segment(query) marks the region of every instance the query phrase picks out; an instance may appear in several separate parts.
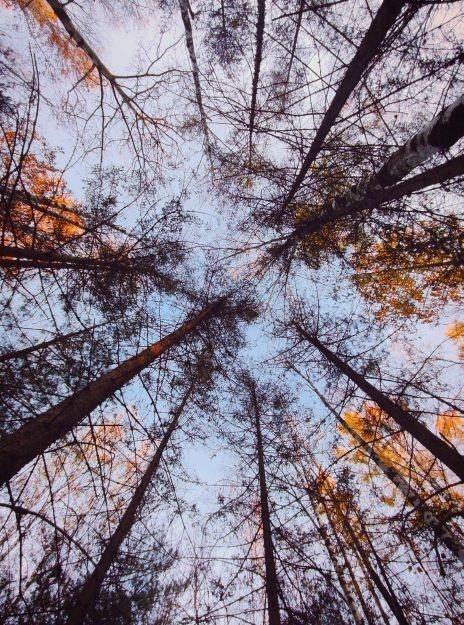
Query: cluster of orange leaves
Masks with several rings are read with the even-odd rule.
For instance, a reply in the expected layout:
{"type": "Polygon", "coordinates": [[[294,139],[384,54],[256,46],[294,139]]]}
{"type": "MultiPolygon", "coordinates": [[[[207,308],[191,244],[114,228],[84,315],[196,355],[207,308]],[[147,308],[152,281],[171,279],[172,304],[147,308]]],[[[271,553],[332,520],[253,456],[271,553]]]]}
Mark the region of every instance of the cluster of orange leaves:
{"type": "Polygon", "coordinates": [[[75,202],[68,192],[60,173],[55,170],[51,162],[45,162],[31,153],[22,156],[20,169],[16,164],[14,155],[20,139],[15,131],[7,131],[0,140],[0,153],[3,179],[7,181],[8,188],[9,172],[19,169],[19,176],[14,181],[16,193],[11,194],[7,212],[2,210],[0,221],[2,227],[3,245],[16,245],[20,243],[24,246],[46,249],[54,247],[57,242],[64,242],[83,231],[83,221],[77,210],[75,202]]]}
{"type": "MultiPolygon", "coordinates": [[[[365,403],[359,411],[348,411],[343,414],[343,418],[350,427],[365,441],[370,445],[385,465],[393,469],[405,479],[415,482],[418,489],[422,487],[424,474],[429,479],[441,481],[445,478],[442,470],[427,451],[415,450],[411,459],[411,451],[406,448],[404,435],[399,432],[392,432],[392,425],[388,423],[388,418],[376,404],[365,403]]],[[[438,414],[435,423],[437,431],[444,438],[454,445],[464,444],[464,418],[452,409],[438,414]]],[[[369,469],[363,476],[364,482],[369,482],[374,476],[382,474],[381,469],[373,468],[368,454],[340,423],[337,427],[342,435],[349,441],[349,447],[339,447],[336,451],[336,456],[342,456],[354,448],[354,452],[350,453],[350,457],[356,464],[369,465],[369,469]]],[[[399,490],[392,485],[391,489],[385,492],[381,498],[386,505],[393,505],[399,490]]],[[[461,500],[460,494],[455,491],[450,491],[450,496],[461,500]]]]}
{"type": "Polygon", "coordinates": [[[460,321],[456,321],[446,329],[446,335],[454,341],[457,345],[459,352],[459,357],[464,361],[464,322],[460,321]]]}
{"type": "Polygon", "coordinates": [[[446,251],[438,247],[425,249],[421,252],[409,253],[399,249],[399,235],[391,232],[386,242],[377,242],[356,255],[354,265],[355,271],[354,282],[365,297],[376,305],[375,315],[380,321],[400,315],[402,318],[415,317],[424,321],[432,321],[440,311],[441,307],[451,302],[459,302],[463,298],[464,268],[452,265],[452,259],[446,251]]]}
{"type": "Polygon", "coordinates": [[[0,0],[0,3],[7,7],[17,6],[31,16],[35,24],[44,36],[48,44],[59,53],[61,64],[61,72],[63,76],[77,78],[89,87],[93,87],[98,85],[98,80],[93,71],[93,65],[83,50],[77,47],[65,31],[48,3],[44,0],[0,0]]]}

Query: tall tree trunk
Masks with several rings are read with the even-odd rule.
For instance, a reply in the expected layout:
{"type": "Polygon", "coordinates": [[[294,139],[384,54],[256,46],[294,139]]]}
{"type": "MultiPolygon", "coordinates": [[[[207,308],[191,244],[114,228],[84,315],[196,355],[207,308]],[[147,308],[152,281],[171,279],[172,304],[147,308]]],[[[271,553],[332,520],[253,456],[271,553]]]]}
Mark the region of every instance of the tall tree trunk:
{"type": "Polygon", "coordinates": [[[254,70],[252,82],[252,93],[249,124],[249,165],[251,168],[252,152],[252,140],[256,113],[257,95],[262,58],[265,21],[265,0],[257,0],[258,6],[258,17],[256,31],[256,47],[254,65],[254,70]]]}
{"type": "Polygon", "coordinates": [[[424,425],[396,403],[366,380],[363,376],[356,372],[346,363],[319,341],[317,337],[308,333],[296,322],[295,327],[304,338],[313,345],[333,364],[362,390],[388,415],[402,428],[409,433],[434,456],[442,462],[464,482],[464,457],[447,443],[434,434],[424,425]]]}
{"type": "Polygon", "coordinates": [[[122,543],[130,531],[136,519],[137,513],[140,509],[147,490],[159,466],[162,455],[178,423],[180,417],[193,390],[193,382],[185,393],[179,406],[175,412],[170,424],[159,444],[154,455],[134,492],[131,500],[109,540],[94,570],[84,583],[78,592],[66,625],[82,625],[88,613],[97,601],[101,587],[110,568],[117,558],[122,543]]]}
{"type": "Polygon", "coordinates": [[[364,563],[357,552],[355,554],[358,563],[363,573],[364,578],[370,593],[370,595],[375,603],[385,625],[390,625],[390,619],[385,610],[378,596],[378,591],[375,587],[370,576],[368,571],[366,568],[364,563]]]}
{"type": "Polygon", "coordinates": [[[274,553],[267,486],[266,479],[265,464],[260,419],[260,411],[256,391],[256,387],[254,381],[250,381],[250,388],[251,397],[254,413],[258,462],[258,471],[260,491],[260,501],[261,517],[263,533],[264,556],[265,562],[265,583],[268,608],[269,625],[281,625],[278,592],[278,584],[274,553]]]}
{"type": "Polygon", "coordinates": [[[47,271],[73,269],[88,271],[94,271],[100,269],[111,269],[116,270],[122,274],[130,272],[139,273],[145,272],[160,281],[164,288],[175,291],[179,286],[178,281],[154,268],[154,261],[149,267],[145,259],[127,255],[116,254],[107,257],[103,256],[98,258],[68,254],[53,250],[39,250],[34,248],[3,245],[0,249],[0,266],[9,269],[30,269],[47,271]]]}
{"type": "Polygon", "coordinates": [[[436,540],[440,542],[464,565],[464,546],[459,539],[445,523],[439,519],[431,507],[430,507],[417,490],[392,467],[386,464],[375,450],[372,444],[364,440],[327,401],[307,377],[300,373],[296,368],[291,365],[291,368],[299,374],[308,384],[313,391],[341,425],[354,439],[389,480],[399,489],[406,500],[421,517],[424,522],[431,530],[436,540]]]}
{"type": "Polygon", "coordinates": [[[351,526],[349,519],[344,518],[344,527],[352,542],[355,548],[358,552],[373,582],[379,591],[400,625],[409,625],[409,622],[405,615],[396,595],[391,588],[387,588],[374,568],[369,559],[366,552],[351,526]]]}
{"type": "Polygon", "coordinates": [[[276,256],[281,253],[291,245],[295,239],[302,238],[320,230],[327,224],[343,218],[379,208],[383,204],[402,198],[418,191],[424,190],[433,185],[445,183],[464,174],[464,156],[457,156],[444,163],[412,177],[391,187],[378,189],[375,193],[370,192],[364,199],[354,199],[350,202],[346,201],[347,195],[342,194],[322,207],[320,214],[308,219],[302,223],[287,236],[284,243],[276,246],[274,252],[276,256]]]}
{"type": "Polygon", "coordinates": [[[338,557],[332,544],[326,527],[318,520],[318,531],[324,543],[325,547],[333,566],[339,583],[344,595],[351,614],[356,625],[365,625],[365,620],[358,609],[356,600],[351,591],[348,581],[345,576],[343,569],[339,562],[338,557]]]}
{"type": "Polygon", "coordinates": [[[76,256],[71,254],[67,254],[54,250],[43,250],[27,247],[21,247],[2,245],[0,248],[0,266],[11,267],[20,266],[18,267],[27,266],[33,268],[53,269],[58,268],[67,268],[88,269],[116,267],[122,271],[130,269],[133,266],[137,267],[137,259],[133,257],[123,257],[119,254],[112,257],[102,257],[98,258],[86,256],[76,256]],[[23,264],[21,261],[27,261],[23,264]]]}
{"type": "MultiPolygon", "coordinates": [[[[345,567],[349,575],[367,622],[370,625],[375,625],[372,621],[372,612],[366,602],[364,595],[364,591],[360,586],[348,554],[347,553],[345,542],[340,534],[335,527],[332,518],[328,515],[326,509],[326,514],[329,525],[334,536],[339,550],[342,555],[345,567]]],[[[307,490],[309,496],[311,495],[307,490]]]]}
{"type": "Polygon", "coordinates": [[[189,55],[195,91],[195,95],[200,117],[200,121],[205,140],[205,145],[208,156],[211,157],[211,145],[210,136],[207,123],[207,119],[203,103],[199,71],[194,44],[192,26],[190,16],[190,8],[188,0],[178,0],[180,10],[185,32],[186,44],[189,55]]]}
{"type": "Polygon", "coordinates": [[[135,238],[134,234],[126,230],[122,227],[112,223],[106,218],[95,224],[90,228],[86,228],[80,220],[82,217],[86,218],[88,216],[83,208],[76,204],[71,206],[53,198],[41,197],[33,194],[29,191],[16,189],[11,189],[5,185],[0,185],[0,191],[3,195],[0,199],[0,205],[3,210],[7,209],[13,201],[26,204],[32,209],[51,217],[56,220],[73,226],[81,231],[82,234],[95,230],[96,227],[105,226],[130,238],[135,238]],[[74,219],[69,216],[76,217],[74,219]]]}
{"type": "Polygon", "coordinates": [[[363,179],[348,191],[339,195],[329,203],[323,207],[319,215],[307,221],[296,228],[289,238],[302,237],[318,230],[324,225],[346,216],[365,210],[371,210],[380,204],[397,199],[431,185],[444,182],[464,173],[464,157],[460,156],[406,181],[401,184],[397,184],[414,169],[435,155],[444,152],[450,148],[464,136],[464,94],[447,106],[430,122],[423,127],[402,146],[392,154],[377,172],[363,179]]]}
{"type": "Polygon", "coordinates": [[[65,342],[70,339],[93,331],[95,329],[104,325],[104,322],[90,327],[88,327],[75,331],[64,334],[59,334],[52,339],[18,350],[7,352],[0,355],[0,363],[15,359],[24,358],[30,354],[47,348],[60,343],[65,342]]]}
{"type": "Polygon", "coordinates": [[[285,93],[286,93],[290,79],[291,71],[294,59],[296,49],[301,26],[302,19],[306,4],[305,0],[299,0],[299,5],[297,17],[297,21],[295,31],[288,66],[285,87],[285,93]]]}
{"type": "MultiPolygon", "coordinates": [[[[337,506],[339,517],[342,523],[343,530],[347,533],[351,543],[359,554],[362,559],[371,579],[376,586],[400,625],[409,625],[408,621],[398,600],[389,583],[387,588],[374,568],[356,533],[351,526],[350,519],[341,506],[337,506]]],[[[331,525],[335,535],[337,530],[333,522],[332,515],[323,493],[320,497],[320,501],[323,507],[328,520],[331,525]]],[[[330,501],[337,505],[337,496],[334,492],[330,482],[326,480],[325,482],[330,492],[330,501]]]]}
{"type": "Polygon", "coordinates": [[[27,464],[51,445],[64,436],[83,421],[87,415],[172,347],[180,343],[182,339],[196,330],[199,325],[219,312],[227,297],[223,297],[204,309],[193,318],[187,321],[179,328],[170,334],[114,368],[91,383],[85,388],[73,394],[55,406],[36,417],[5,437],[0,442],[0,484],[4,484],[27,464]]]}
{"type": "Polygon", "coordinates": [[[280,213],[281,215],[292,201],[320,150],[338,115],[369,65],[378,53],[387,34],[396,21],[406,3],[406,0],[384,0],[358,47],[354,56],[347,68],[346,72],[337,89],[333,99],[320,124],[317,132],[296,178],[283,203],[280,213]]]}
{"type": "Polygon", "coordinates": [[[147,119],[142,110],[138,110],[134,103],[117,81],[115,76],[102,61],[90,45],[76,28],[65,8],[65,4],[61,3],[60,0],[47,0],[47,2],[58,19],[78,48],[84,51],[87,56],[97,70],[100,76],[103,76],[110,84],[113,91],[119,95],[128,108],[130,108],[135,115],[142,118],[147,119]]]}

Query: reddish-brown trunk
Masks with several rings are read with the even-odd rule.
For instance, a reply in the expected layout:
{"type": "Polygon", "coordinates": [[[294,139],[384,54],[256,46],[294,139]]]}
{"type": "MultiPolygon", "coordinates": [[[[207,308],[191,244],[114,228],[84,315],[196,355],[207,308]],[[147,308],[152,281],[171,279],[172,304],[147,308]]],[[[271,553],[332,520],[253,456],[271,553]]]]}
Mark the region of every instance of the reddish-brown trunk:
{"type": "Polygon", "coordinates": [[[97,600],[102,585],[110,567],[115,561],[122,543],[132,528],[146,492],[158,468],[164,451],[183,411],[193,389],[193,382],[188,389],[175,413],[169,426],[159,444],[153,457],[139,483],[130,502],[108,542],[93,572],[86,580],[80,589],[75,600],[73,608],[66,625],[81,625],[97,600]]]}
{"type": "Polygon", "coordinates": [[[10,479],[27,464],[37,456],[42,453],[52,444],[64,436],[83,421],[88,414],[173,346],[177,344],[186,336],[194,332],[200,324],[217,313],[224,303],[226,298],[221,298],[193,318],[187,321],[175,331],[122,363],[87,386],[35,418],[5,437],[0,442],[0,485],[10,479]]]}

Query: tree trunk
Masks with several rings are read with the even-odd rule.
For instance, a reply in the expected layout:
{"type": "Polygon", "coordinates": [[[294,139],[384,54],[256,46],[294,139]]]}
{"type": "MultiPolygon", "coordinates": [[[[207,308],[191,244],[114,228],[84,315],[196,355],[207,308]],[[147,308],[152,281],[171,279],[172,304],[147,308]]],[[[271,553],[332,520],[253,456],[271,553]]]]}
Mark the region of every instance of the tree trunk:
{"type": "Polygon", "coordinates": [[[251,167],[252,155],[252,140],[256,111],[257,95],[261,63],[262,61],[263,43],[265,23],[265,0],[258,0],[258,17],[256,31],[256,47],[254,65],[254,70],[252,84],[252,93],[249,126],[249,167],[251,167]]]}
{"type": "Polygon", "coordinates": [[[105,324],[104,323],[98,324],[91,327],[64,334],[59,334],[52,339],[18,350],[8,352],[0,355],[0,363],[15,359],[23,358],[34,352],[42,350],[70,339],[83,334],[88,333],[105,324]]]}
{"type": "Polygon", "coordinates": [[[406,500],[421,517],[424,522],[432,530],[434,537],[446,547],[464,565],[464,546],[447,525],[439,520],[434,512],[423,499],[419,492],[391,466],[387,465],[377,453],[372,444],[367,442],[354,430],[350,426],[332,407],[314,385],[293,366],[291,368],[302,376],[313,391],[336,419],[356,441],[384,474],[401,492],[406,500]]]}
{"type": "Polygon", "coordinates": [[[280,213],[282,215],[293,199],[319,152],[337,117],[367,68],[378,53],[387,34],[396,21],[405,4],[405,0],[384,0],[359,46],[353,58],[349,64],[345,74],[339,85],[332,101],[321,122],[300,170],[290,190],[283,203],[280,213]]]}
{"type": "Polygon", "coordinates": [[[82,422],[87,415],[172,347],[180,343],[182,339],[196,330],[200,324],[215,315],[223,305],[227,298],[223,297],[204,309],[195,317],[187,321],[178,329],[134,356],[128,359],[91,383],[85,388],[73,394],[45,412],[36,417],[5,437],[0,442],[0,485],[9,480],[28,463],[82,422]]]}
{"type": "Polygon", "coordinates": [[[193,382],[186,392],[179,406],[175,412],[169,426],[159,444],[153,457],[134,492],[131,500],[109,540],[94,570],[84,583],[78,592],[66,625],[82,625],[88,613],[96,603],[101,587],[110,568],[117,558],[122,543],[130,531],[135,521],[137,513],[140,509],[147,490],[159,466],[162,455],[177,425],[178,421],[193,390],[193,382]]]}
{"type": "Polygon", "coordinates": [[[121,274],[130,272],[139,273],[146,273],[160,281],[164,288],[170,290],[176,290],[179,286],[178,282],[170,276],[160,272],[153,267],[154,263],[147,263],[147,259],[115,254],[113,256],[103,257],[76,256],[71,254],[67,254],[54,250],[38,250],[33,248],[2,245],[0,249],[0,266],[9,269],[31,269],[49,271],[57,270],[74,269],[88,271],[94,271],[99,269],[116,270],[121,274]]]}
{"type": "Polygon", "coordinates": [[[326,529],[321,522],[318,526],[318,531],[323,541],[330,559],[334,568],[338,580],[341,587],[347,603],[356,625],[364,625],[365,621],[357,606],[355,598],[351,592],[348,582],[345,577],[343,569],[339,562],[333,546],[332,545],[326,529]]]}
{"type": "Polygon", "coordinates": [[[258,463],[258,471],[260,491],[260,496],[261,518],[262,523],[265,566],[265,583],[268,608],[269,625],[281,625],[278,594],[278,584],[273,545],[267,485],[266,481],[265,464],[261,429],[260,422],[260,412],[256,392],[256,387],[254,381],[251,381],[250,386],[251,397],[253,406],[256,436],[258,463]]]}
{"type": "Polygon", "coordinates": [[[313,345],[333,364],[345,375],[349,378],[362,390],[387,414],[402,428],[409,433],[434,456],[442,462],[464,482],[464,457],[447,443],[434,434],[424,425],[386,395],[380,391],[320,342],[317,337],[306,332],[299,324],[295,323],[295,327],[305,339],[313,345]]]}
{"type": "Polygon", "coordinates": [[[137,267],[137,259],[133,257],[123,257],[116,255],[113,257],[104,257],[98,258],[86,256],[81,257],[70,254],[66,254],[55,250],[40,250],[32,248],[3,245],[0,248],[0,266],[11,267],[20,266],[18,267],[26,266],[39,269],[71,268],[84,269],[106,268],[116,267],[122,271],[126,271],[134,266],[137,267]],[[24,264],[20,261],[26,261],[24,264]]]}
{"type": "Polygon", "coordinates": [[[178,0],[180,10],[185,32],[186,44],[189,55],[195,91],[195,95],[200,117],[201,126],[205,139],[205,145],[208,156],[211,157],[211,144],[206,115],[203,103],[199,72],[193,37],[188,0],[178,0]]]}
{"type": "Polygon", "coordinates": [[[395,594],[388,589],[382,581],[380,577],[372,565],[364,549],[355,533],[351,527],[349,520],[344,517],[344,527],[364,563],[367,570],[372,580],[379,591],[400,625],[410,625],[395,594]]]}
{"type": "Polygon", "coordinates": [[[378,189],[375,193],[370,193],[364,198],[347,202],[343,201],[346,195],[337,196],[333,202],[324,205],[319,215],[308,219],[302,223],[287,236],[284,243],[275,246],[273,254],[277,256],[290,246],[295,239],[304,237],[318,231],[326,225],[343,218],[367,211],[371,211],[383,204],[402,198],[418,191],[424,190],[433,185],[446,183],[456,177],[464,175],[464,156],[459,156],[410,178],[391,187],[378,189]]]}
{"type": "Polygon", "coordinates": [[[124,103],[134,112],[137,117],[141,117],[142,113],[136,110],[134,103],[118,83],[113,73],[110,71],[90,45],[76,28],[73,23],[63,4],[58,0],[47,0],[47,2],[58,19],[78,48],[84,51],[87,56],[97,70],[100,76],[104,76],[111,86],[114,91],[119,94],[124,103]]]}
{"type": "Polygon", "coordinates": [[[88,216],[83,208],[77,204],[70,206],[53,198],[41,197],[33,194],[29,191],[9,188],[5,185],[0,185],[0,190],[2,194],[1,203],[4,208],[15,202],[26,204],[32,209],[51,217],[56,220],[73,226],[81,230],[81,235],[96,229],[96,227],[105,226],[130,238],[135,238],[135,235],[127,231],[122,227],[110,222],[108,218],[102,220],[90,228],[85,227],[80,220],[82,218],[88,218],[88,216]],[[70,218],[68,215],[75,217],[75,219],[70,218]]]}

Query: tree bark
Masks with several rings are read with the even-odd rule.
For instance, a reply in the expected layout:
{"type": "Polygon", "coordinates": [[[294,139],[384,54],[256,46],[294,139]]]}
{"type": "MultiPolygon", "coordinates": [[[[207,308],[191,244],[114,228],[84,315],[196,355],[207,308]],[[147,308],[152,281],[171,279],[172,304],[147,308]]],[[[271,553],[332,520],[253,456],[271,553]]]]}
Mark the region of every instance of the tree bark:
{"type": "Polygon", "coordinates": [[[187,321],[179,328],[170,334],[114,368],[91,383],[85,388],[71,395],[61,402],[23,425],[0,441],[0,485],[9,480],[28,463],[82,422],[87,415],[172,347],[180,343],[182,339],[196,330],[198,326],[219,312],[227,298],[223,297],[201,311],[198,315],[187,321]]]}
{"type": "Polygon", "coordinates": [[[180,417],[193,390],[193,382],[186,391],[178,408],[174,411],[172,420],[158,446],[154,455],[134,492],[131,500],[109,540],[95,568],[79,590],[75,599],[71,613],[67,621],[67,625],[82,625],[88,613],[96,603],[102,585],[111,566],[117,558],[121,545],[133,526],[149,486],[159,467],[162,456],[172,434],[176,428],[180,417]]]}
{"type": "Polygon", "coordinates": [[[119,94],[124,103],[134,112],[137,117],[142,117],[141,112],[137,111],[131,99],[118,83],[113,73],[110,71],[90,45],[76,28],[73,23],[63,4],[58,0],[47,0],[47,1],[54,13],[65,29],[78,48],[82,49],[95,67],[100,75],[105,77],[115,92],[119,94]]]}
{"type": "Polygon", "coordinates": [[[372,565],[364,549],[355,533],[351,527],[349,520],[344,517],[344,527],[350,537],[355,548],[358,552],[372,580],[379,591],[400,625],[409,625],[409,622],[405,615],[401,606],[394,592],[392,592],[385,586],[377,572],[372,565]]]}
{"type": "Polygon", "coordinates": [[[15,359],[23,358],[34,352],[39,351],[68,340],[77,336],[90,332],[105,324],[98,324],[91,327],[64,334],[59,334],[52,339],[18,350],[8,352],[0,355],[0,363],[15,359]]]}
{"type": "Polygon", "coordinates": [[[198,64],[194,44],[192,26],[190,18],[189,4],[187,0],[178,0],[180,10],[185,32],[186,44],[189,55],[194,84],[196,101],[200,115],[200,120],[202,129],[205,139],[205,145],[208,156],[211,157],[211,146],[209,130],[207,123],[207,119],[203,103],[198,64]]]}
{"type": "Polygon", "coordinates": [[[378,208],[383,204],[408,196],[415,192],[424,190],[433,185],[446,183],[456,177],[464,175],[464,156],[459,156],[388,188],[377,189],[375,193],[369,193],[364,199],[345,202],[346,195],[340,195],[332,202],[325,204],[319,215],[306,220],[285,237],[285,242],[277,245],[273,248],[273,255],[277,256],[290,247],[296,239],[300,239],[318,231],[326,225],[343,218],[348,217],[378,208]]]}
{"type": "Polygon", "coordinates": [[[258,472],[260,491],[260,498],[261,518],[263,533],[264,556],[265,562],[265,582],[268,610],[269,625],[281,625],[281,622],[278,596],[279,590],[274,553],[268,496],[262,435],[260,421],[260,412],[256,392],[256,387],[254,381],[250,381],[250,391],[254,414],[258,462],[258,472]]]}
{"type": "Polygon", "coordinates": [[[149,267],[146,259],[128,255],[115,254],[111,256],[103,256],[98,258],[86,256],[78,256],[67,254],[54,250],[39,250],[32,248],[2,245],[0,249],[0,267],[7,269],[30,269],[50,271],[56,270],[71,269],[90,271],[101,269],[115,269],[122,274],[130,272],[139,273],[147,273],[158,280],[166,288],[174,290],[179,288],[179,283],[170,276],[155,269],[153,261],[149,267]]]}
{"type": "Polygon", "coordinates": [[[324,543],[325,547],[333,566],[347,603],[356,625],[365,625],[365,620],[358,609],[355,598],[351,592],[348,582],[345,577],[343,569],[339,562],[333,546],[332,545],[327,530],[321,522],[318,526],[318,531],[324,543]]]}
{"type": "Polygon", "coordinates": [[[249,165],[251,168],[252,152],[252,140],[256,111],[257,95],[261,63],[262,61],[263,43],[265,23],[265,0],[258,0],[258,16],[256,32],[256,47],[254,65],[254,70],[252,84],[252,93],[249,126],[249,165]]]}
{"type": "Polygon", "coordinates": [[[353,58],[349,64],[345,74],[339,85],[332,101],[324,116],[298,174],[290,190],[283,203],[280,214],[284,212],[294,198],[310,168],[320,150],[338,115],[369,65],[378,53],[384,39],[398,17],[405,4],[405,0],[384,0],[359,46],[353,58]]]}
{"type": "Polygon", "coordinates": [[[436,154],[446,151],[464,136],[464,94],[442,110],[433,120],[414,135],[400,148],[390,156],[378,172],[365,178],[347,192],[339,195],[332,201],[324,206],[320,214],[302,224],[286,237],[286,241],[282,244],[274,246],[272,254],[278,256],[288,249],[296,238],[301,238],[319,230],[325,225],[344,217],[366,210],[372,210],[382,203],[394,200],[432,185],[445,182],[463,173],[464,157],[460,156],[392,187],[415,168],[436,154]]]}
{"type": "Polygon", "coordinates": [[[361,375],[355,371],[345,362],[320,342],[317,337],[308,333],[299,324],[295,323],[295,327],[304,338],[313,345],[334,365],[345,375],[349,378],[362,390],[387,414],[402,428],[409,433],[434,456],[442,462],[464,482],[464,457],[447,443],[434,434],[424,425],[391,399],[371,384],[361,375]]]}

